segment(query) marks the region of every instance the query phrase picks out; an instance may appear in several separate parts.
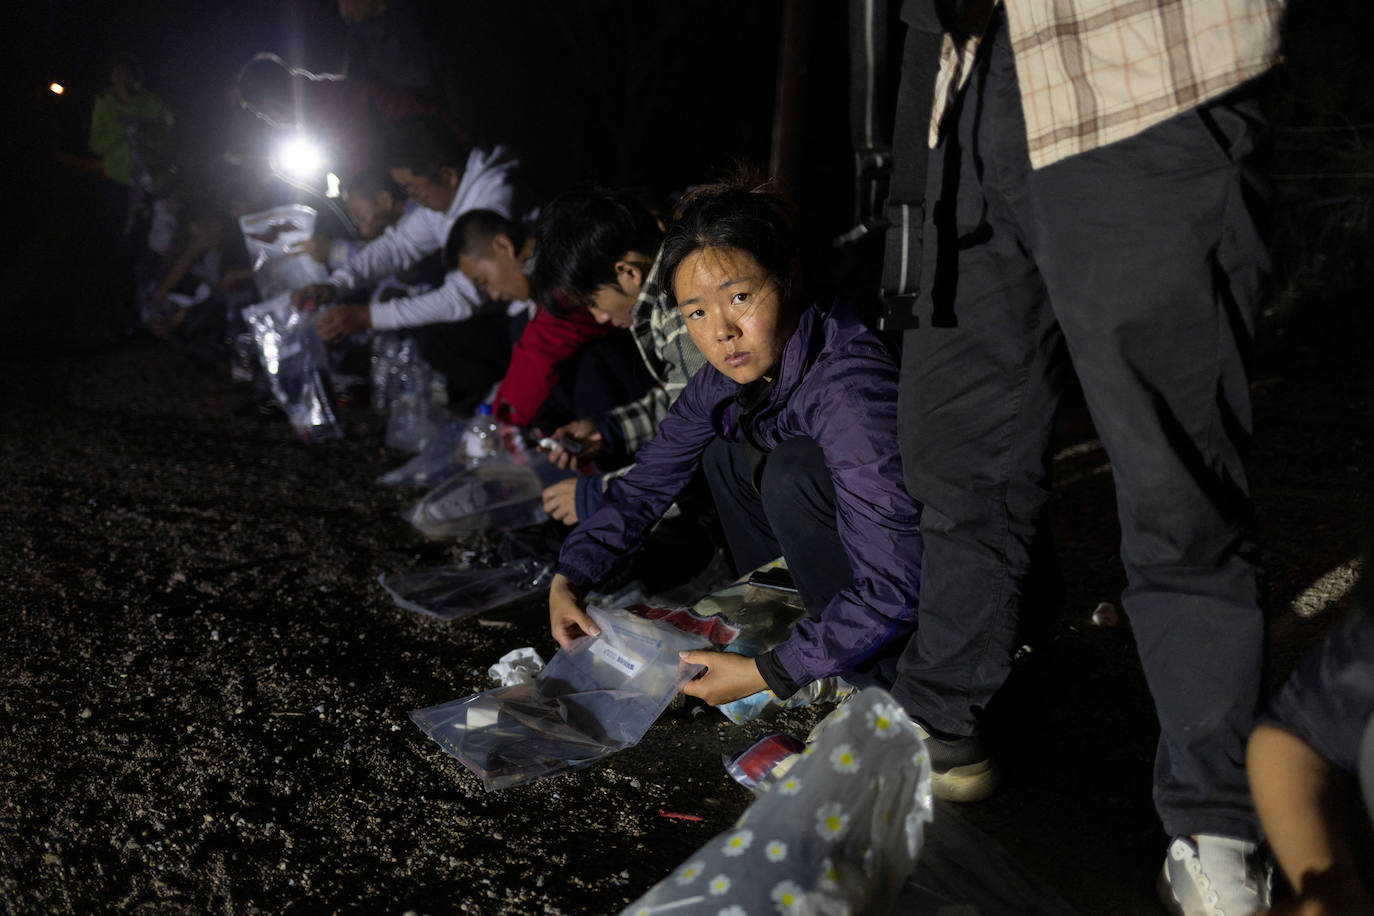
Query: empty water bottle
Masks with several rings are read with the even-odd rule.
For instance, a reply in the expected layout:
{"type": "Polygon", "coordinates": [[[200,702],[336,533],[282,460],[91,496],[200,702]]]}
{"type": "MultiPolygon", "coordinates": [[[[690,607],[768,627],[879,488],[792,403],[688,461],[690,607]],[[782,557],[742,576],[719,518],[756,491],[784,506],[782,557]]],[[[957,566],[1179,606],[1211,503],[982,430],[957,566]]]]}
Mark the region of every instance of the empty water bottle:
{"type": "Polygon", "coordinates": [[[462,448],[471,465],[475,465],[495,455],[502,447],[501,427],[492,415],[492,408],[488,403],[477,406],[477,413],[468,431],[463,438],[462,448]]]}

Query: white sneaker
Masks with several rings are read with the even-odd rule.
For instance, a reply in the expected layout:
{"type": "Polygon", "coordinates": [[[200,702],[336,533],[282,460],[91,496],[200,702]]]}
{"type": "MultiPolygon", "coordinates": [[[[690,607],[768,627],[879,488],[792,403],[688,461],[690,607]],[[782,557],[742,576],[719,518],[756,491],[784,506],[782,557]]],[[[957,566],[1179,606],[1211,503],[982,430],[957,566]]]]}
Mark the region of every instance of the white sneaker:
{"type": "Polygon", "coordinates": [[[1159,897],[1169,911],[1180,916],[1249,916],[1270,906],[1272,873],[1264,866],[1256,844],[1232,838],[1212,835],[1200,835],[1196,837],[1176,837],[1170,844],[1157,884],[1159,897]]]}

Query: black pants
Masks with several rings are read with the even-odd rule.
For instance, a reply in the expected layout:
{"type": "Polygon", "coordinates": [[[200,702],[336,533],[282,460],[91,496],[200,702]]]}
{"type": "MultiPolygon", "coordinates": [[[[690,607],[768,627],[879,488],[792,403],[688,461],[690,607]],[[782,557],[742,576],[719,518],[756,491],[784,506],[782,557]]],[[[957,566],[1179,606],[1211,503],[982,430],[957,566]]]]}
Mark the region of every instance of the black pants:
{"type": "Polygon", "coordinates": [[[1259,221],[1271,195],[1254,162],[1264,122],[1252,88],[1173,117],[1138,136],[1031,170],[1014,65],[1000,15],[980,50],[973,74],[931,163],[921,327],[905,335],[901,383],[902,448],[908,488],[922,504],[925,550],[919,628],[905,652],[895,693],[910,713],[938,730],[968,735],[1008,673],[1017,620],[1048,497],[1052,423],[1067,372],[1075,370],[1114,473],[1127,585],[1123,598],[1162,729],[1155,770],[1155,804],[1170,835],[1206,832],[1254,839],[1253,815],[1243,766],[1244,748],[1259,701],[1264,630],[1257,546],[1243,460],[1251,429],[1247,360],[1269,266],[1259,221]]]}
{"type": "MultiPolygon", "coordinates": [[[[749,447],[743,442],[731,443],[717,437],[707,448],[701,462],[737,572],[741,574],[783,555],[808,615],[818,620],[834,595],[853,584],[853,571],[838,532],[835,489],[821,449],[809,437],[784,440],[758,464],[751,464],[749,447]]],[[[878,685],[891,689],[903,644],[897,639],[842,676],[857,687],[878,685]]]]}
{"type": "Polygon", "coordinates": [[[627,333],[618,332],[583,345],[560,369],[560,380],[540,411],[536,426],[549,431],[575,419],[599,416],[613,408],[641,397],[655,382],[646,369],[632,337],[627,333]]]}
{"type": "Polygon", "coordinates": [[[707,448],[701,461],[737,572],[743,574],[781,556],[786,557],[791,575],[809,616],[817,620],[834,595],[851,584],[853,577],[846,552],[838,534],[835,491],[820,448],[809,437],[786,440],[766,456],[757,471],[751,466],[749,448],[743,441],[732,443],[718,437],[707,448]]]}

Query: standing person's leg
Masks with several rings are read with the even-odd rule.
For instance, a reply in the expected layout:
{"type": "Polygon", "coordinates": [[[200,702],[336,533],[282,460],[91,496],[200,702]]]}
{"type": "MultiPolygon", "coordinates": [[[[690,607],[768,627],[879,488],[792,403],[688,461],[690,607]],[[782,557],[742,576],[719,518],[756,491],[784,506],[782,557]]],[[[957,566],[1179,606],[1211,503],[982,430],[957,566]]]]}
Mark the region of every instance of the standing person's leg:
{"type": "MultiPolygon", "coordinates": [[[[1040,524],[1050,491],[1048,469],[1053,419],[1064,380],[1063,341],[1046,303],[1043,283],[1028,254],[1029,241],[1021,216],[1029,167],[1011,54],[999,18],[989,30],[968,85],[939,148],[933,151],[928,197],[932,218],[926,228],[922,326],[905,335],[901,381],[902,453],[908,490],[923,504],[922,527],[925,550],[917,631],[906,647],[892,692],[911,715],[936,734],[962,738],[977,735],[982,711],[1007,676],[1032,560],[1039,555],[1040,524]]],[[[985,771],[957,793],[962,801],[990,793],[996,779],[985,771]]],[[[949,755],[949,768],[968,766],[985,757],[975,742],[949,755]]],[[[955,781],[937,771],[936,790],[953,798],[955,781]]]]}
{"type": "Polygon", "coordinates": [[[1177,116],[1129,140],[1068,159],[1034,173],[1031,185],[1039,238],[1036,254],[1098,432],[1113,464],[1127,577],[1124,601],[1162,728],[1155,775],[1155,804],[1170,835],[1211,834],[1254,840],[1256,832],[1244,767],[1245,744],[1259,701],[1264,629],[1257,545],[1243,457],[1251,430],[1247,361],[1269,261],[1259,223],[1269,195],[1267,183],[1253,167],[1264,118],[1249,90],[1177,116]]]}

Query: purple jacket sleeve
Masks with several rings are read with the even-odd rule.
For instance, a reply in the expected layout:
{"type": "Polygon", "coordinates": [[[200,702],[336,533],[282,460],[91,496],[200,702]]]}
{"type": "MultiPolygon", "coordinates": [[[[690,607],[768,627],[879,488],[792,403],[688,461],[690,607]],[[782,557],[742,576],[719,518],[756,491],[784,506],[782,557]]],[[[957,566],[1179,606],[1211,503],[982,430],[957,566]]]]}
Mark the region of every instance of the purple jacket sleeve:
{"type": "Polygon", "coordinates": [[[798,684],[850,671],[892,639],[909,634],[915,625],[923,549],[919,525],[920,508],[904,488],[897,434],[897,366],[874,350],[857,348],[814,367],[801,398],[794,397],[791,414],[779,429],[779,439],[808,434],[822,449],[836,490],[838,532],[853,571],[853,582],[834,597],[818,620],[802,619],[787,640],[773,650],[776,659],[798,684]]]}
{"type": "Polygon", "coordinates": [[[634,469],[611,483],[603,506],[574,529],[561,549],[556,571],[578,586],[593,586],[602,581],[637,551],[649,529],[658,521],[698,468],[703,451],[717,434],[712,417],[717,404],[733,395],[731,383],[709,366],[694,376],[663,422],[656,437],[639,451],[634,469]]]}

